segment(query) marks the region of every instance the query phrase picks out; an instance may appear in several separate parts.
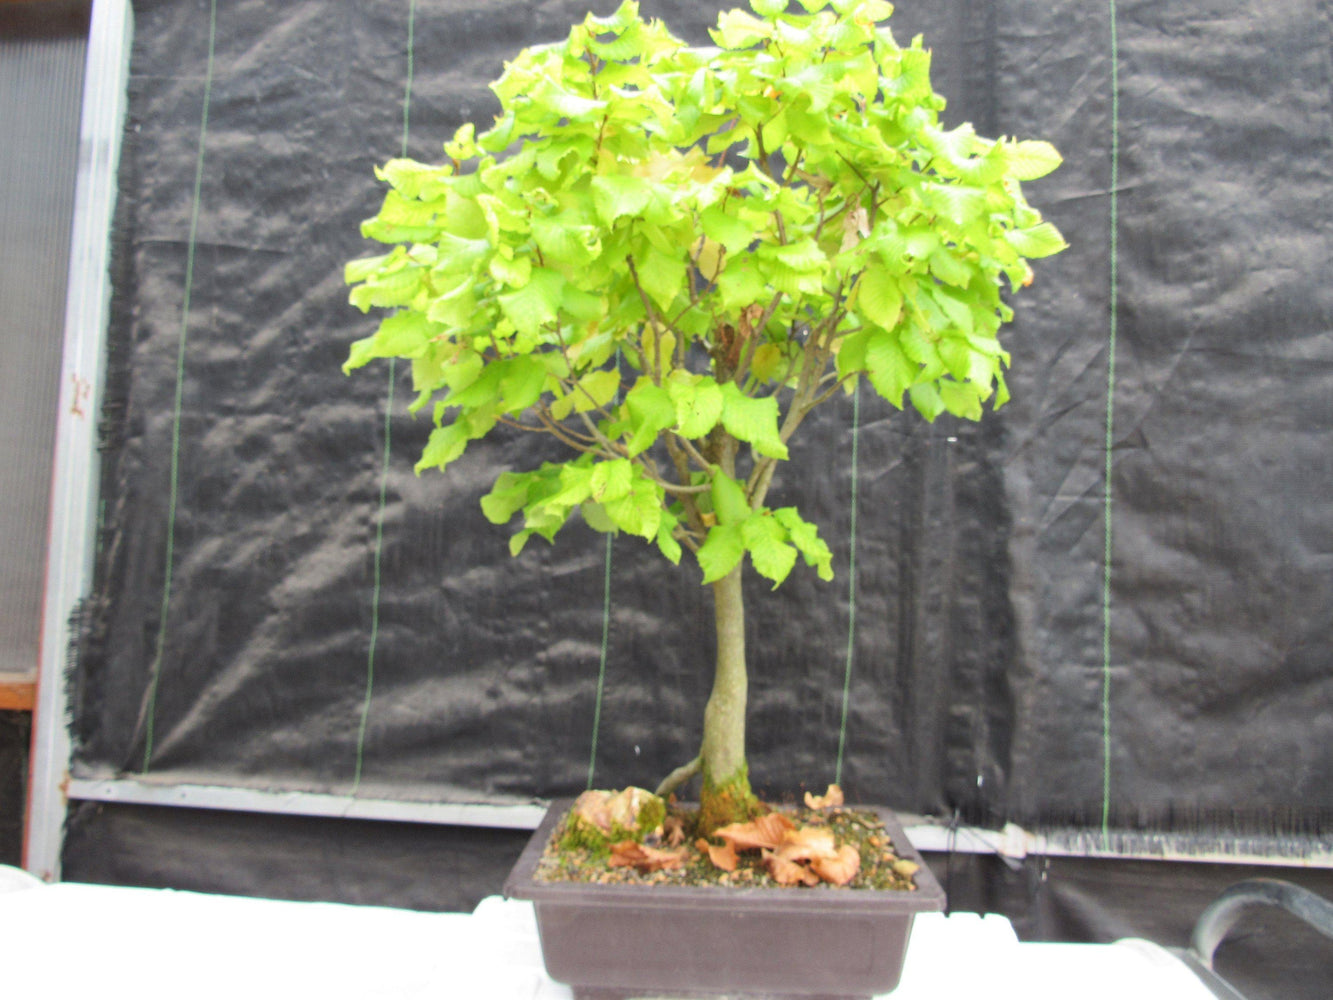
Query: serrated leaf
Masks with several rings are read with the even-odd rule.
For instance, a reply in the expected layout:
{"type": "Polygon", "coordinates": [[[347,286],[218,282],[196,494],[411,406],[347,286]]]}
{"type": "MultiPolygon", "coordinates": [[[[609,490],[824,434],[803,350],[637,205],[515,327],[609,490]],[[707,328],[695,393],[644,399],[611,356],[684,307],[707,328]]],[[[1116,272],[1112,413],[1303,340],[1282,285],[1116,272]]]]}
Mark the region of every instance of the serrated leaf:
{"type": "Polygon", "coordinates": [[[497,297],[501,310],[519,332],[534,335],[545,325],[556,320],[565,279],[558,272],[544,268],[533,268],[528,285],[497,297]]]}
{"type": "Polygon", "coordinates": [[[639,477],[629,492],[619,498],[603,501],[602,505],[611,521],[620,529],[651,541],[656,539],[662,516],[661,496],[648,481],[639,477]]]}
{"type": "Polygon", "coordinates": [[[733,9],[719,15],[717,29],[710,29],[710,34],[721,47],[728,49],[742,49],[750,46],[769,36],[771,29],[769,25],[743,10],[733,9]]]}
{"type": "Polygon", "coordinates": [[[515,258],[509,258],[497,252],[488,263],[488,270],[490,274],[497,282],[513,288],[522,288],[530,282],[532,270],[531,259],[526,255],[515,258]]]}
{"type": "Polygon", "coordinates": [[[660,433],[674,425],[677,418],[676,408],[667,390],[654,384],[648,377],[641,377],[635,385],[626,395],[624,409],[629,416],[631,436],[627,446],[629,457],[634,457],[652,445],[660,433]]]}
{"type": "Polygon", "coordinates": [[[725,524],[740,523],[748,518],[752,512],[743,486],[724,472],[718,471],[713,476],[710,493],[713,507],[718,523],[725,524]]]}
{"type": "Polygon", "coordinates": [[[394,257],[394,252],[356,260],[347,263],[344,268],[344,280],[346,284],[353,285],[367,280],[394,257]]]}
{"type": "Polygon", "coordinates": [[[945,379],[939,382],[940,397],[949,413],[965,419],[974,420],[981,420],[983,392],[988,393],[990,388],[983,388],[972,383],[960,383],[945,379]]]}
{"type": "Polygon", "coordinates": [[[831,551],[818,534],[816,526],[803,520],[795,506],[774,510],[774,516],[787,530],[789,539],[796,547],[808,565],[816,568],[818,576],[825,581],[833,580],[831,551]]]}
{"type": "Polygon", "coordinates": [[[715,524],[709,530],[708,536],[697,552],[697,558],[704,573],[703,584],[710,584],[728,575],[740,562],[744,555],[745,549],[740,523],[727,525],[715,524]]]}
{"type": "Polygon", "coordinates": [[[639,280],[645,292],[662,309],[668,309],[677,296],[687,288],[688,264],[683,254],[667,254],[651,244],[636,262],[639,280]]]}
{"type": "Polygon", "coordinates": [[[508,471],[500,474],[489,493],[482,497],[480,502],[484,515],[493,524],[504,524],[527,504],[531,481],[531,474],[521,474],[508,471]]]}
{"type": "Polygon", "coordinates": [[[778,420],[779,410],[777,400],[771,396],[755,398],[746,397],[734,383],[728,382],[721,387],[724,399],[721,421],[726,430],[735,437],[750,444],[757,454],[784,460],[788,458],[788,449],[779,436],[778,420]]]}
{"type": "Polygon", "coordinates": [[[612,227],[620,217],[633,217],[640,214],[652,198],[653,188],[651,182],[639,177],[624,175],[595,175],[591,182],[594,205],[597,214],[608,227],[612,227]]]}
{"type": "Polygon", "coordinates": [[[1061,155],[1051,143],[1037,140],[1024,140],[1005,144],[1005,159],[1009,174],[1019,181],[1029,181],[1038,179],[1054,171],[1064,161],[1061,155]]]}
{"type": "Polygon", "coordinates": [[[541,396],[549,371],[538,357],[527,355],[496,362],[495,367],[503,369],[500,375],[499,386],[500,403],[504,411],[511,413],[520,413],[535,404],[541,396]]]}
{"type": "Polygon", "coordinates": [[[468,445],[469,437],[461,425],[457,422],[433,429],[420,458],[415,465],[414,470],[418,474],[429,467],[442,469],[462,455],[468,445]]]}
{"type": "Polygon", "coordinates": [[[680,543],[676,540],[668,523],[668,519],[664,516],[659,527],[656,541],[661,552],[673,565],[678,565],[682,555],[682,549],[680,543]]]}
{"type": "Polygon", "coordinates": [[[928,422],[933,422],[946,408],[941,398],[936,382],[928,382],[915,385],[910,389],[909,394],[912,404],[928,422]]]}
{"type": "Polygon", "coordinates": [[[788,532],[769,512],[757,512],[742,523],[742,536],[756,571],[774,583],[774,589],[784,581],[794,567],[798,551],[787,542],[788,532]]]}
{"type": "Polygon", "coordinates": [[[590,528],[601,533],[611,534],[617,531],[615,524],[609,518],[601,504],[586,500],[580,507],[580,512],[585,522],[590,528]]]}
{"type": "Polygon", "coordinates": [[[879,395],[897,407],[902,409],[904,392],[917,380],[918,367],[904,353],[895,335],[887,331],[876,331],[869,339],[866,350],[866,366],[870,382],[879,395]]]}
{"type": "Polygon", "coordinates": [[[604,504],[608,501],[622,498],[629,492],[633,476],[633,465],[629,459],[617,459],[597,463],[593,466],[590,483],[590,495],[592,500],[604,504]]]}
{"type": "Polygon", "coordinates": [[[1007,242],[1023,256],[1034,259],[1050,256],[1065,249],[1068,245],[1056,227],[1047,221],[1034,226],[1006,231],[1004,235],[1007,242]]]}
{"type": "Polygon", "coordinates": [[[902,311],[903,298],[901,289],[895,276],[886,269],[871,267],[862,272],[857,283],[857,309],[868,319],[884,329],[892,329],[897,323],[902,311]]]}
{"type": "Polygon", "coordinates": [[[953,184],[925,184],[922,189],[927,193],[930,203],[940,215],[958,225],[963,225],[985,214],[987,207],[986,191],[978,188],[953,184]]]}
{"type": "Polygon", "coordinates": [[[728,252],[733,253],[746,249],[754,239],[755,234],[752,226],[737,216],[726,211],[719,205],[713,205],[701,212],[700,220],[705,235],[724,246],[728,252]]]}
{"type": "Polygon", "coordinates": [[[712,378],[693,376],[688,373],[676,370],[667,381],[667,388],[676,410],[677,419],[676,426],[679,433],[686,438],[701,438],[710,432],[716,425],[722,414],[724,397],[721,389],[712,378]]]}

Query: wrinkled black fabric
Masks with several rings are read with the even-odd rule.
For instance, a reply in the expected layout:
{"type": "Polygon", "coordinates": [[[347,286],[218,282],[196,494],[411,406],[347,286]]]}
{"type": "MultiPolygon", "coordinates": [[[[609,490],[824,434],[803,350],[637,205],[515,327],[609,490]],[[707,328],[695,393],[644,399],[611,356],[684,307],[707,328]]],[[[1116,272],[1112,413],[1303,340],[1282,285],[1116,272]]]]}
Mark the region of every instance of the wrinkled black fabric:
{"type": "MultiPolygon", "coordinates": [[[[970,119],[983,134],[1049,138],[1067,157],[1063,169],[1027,189],[1072,247],[1037,268],[1008,331],[1014,401],[977,425],[899,413],[863,389],[860,406],[855,628],[845,737],[841,725],[849,630],[852,400],[840,399],[807,423],[772,499],[801,505],[833,548],[837,581],[824,585],[803,569],[774,594],[758,579],[748,586],[753,779],[778,798],[833,779],[841,743],[848,796],[984,822],[1115,824],[1176,830],[1326,832],[1333,812],[1333,693],[1328,606],[1333,595],[1333,351],[1328,334],[1329,12],[1307,0],[1243,6],[1206,2],[1119,5],[1118,228],[1111,228],[1112,62],[1108,4],[904,3],[890,23],[901,42],[925,32],[950,125],[970,119]],[[1112,463],[1109,670],[1103,656],[1105,469],[1113,270],[1118,298],[1112,463]]],[[[387,798],[472,801],[565,794],[596,785],[650,784],[695,753],[711,666],[711,604],[690,570],[671,571],[638,539],[618,538],[611,549],[609,646],[596,730],[607,541],[576,525],[510,559],[504,529],[484,520],[477,503],[501,468],[546,458],[543,441],[497,436],[442,474],[411,474],[430,421],[409,416],[405,365],[395,371],[377,622],[372,616],[388,364],[342,376],[347,346],[375,325],[347,304],[341,264],[375,250],[356,231],[381,197],[372,166],[400,153],[407,64],[407,1],[220,2],[188,315],[183,310],[208,34],[207,2],[137,2],[129,123],[121,179],[97,593],[72,686],[80,775],[140,772],[152,714],[151,775],[167,780],[347,793],[387,798]],[[170,591],[160,660],[178,348],[186,331],[170,591]],[[374,625],[377,636],[363,756],[356,755],[374,625]]],[[[488,122],[497,105],[485,86],[522,45],[562,37],[582,3],[453,1],[416,4],[409,153],[428,161],[462,121],[488,122]]],[[[644,3],[690,41],[702,42],[720,4],[644,3]]]]}

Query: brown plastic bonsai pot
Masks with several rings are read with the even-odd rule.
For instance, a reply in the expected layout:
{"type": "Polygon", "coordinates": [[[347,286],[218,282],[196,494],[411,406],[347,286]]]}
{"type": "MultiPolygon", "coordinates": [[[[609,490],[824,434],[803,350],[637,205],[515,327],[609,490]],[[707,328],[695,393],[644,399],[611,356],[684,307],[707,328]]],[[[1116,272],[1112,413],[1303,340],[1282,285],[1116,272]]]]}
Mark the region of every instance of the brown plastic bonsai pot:
{"type": "Polygon", "coordinates": [[[898,983],[915,914],[945,909],[945,894],[909,842],[892,812],[877,808],[898,856],[921,864],[913,891],[832,888],[757,888],[620,885],[534,881],[534,873],[554,830],[572,803],[568,800],[554,802],[503,886],[506,897],[533,900],[546,970],[553,979],[571,985],[578,1000],[610,1000],[656,994],[674,997],[820,998],[824,1000],[859,1000],[891,991],[898,983]]]}

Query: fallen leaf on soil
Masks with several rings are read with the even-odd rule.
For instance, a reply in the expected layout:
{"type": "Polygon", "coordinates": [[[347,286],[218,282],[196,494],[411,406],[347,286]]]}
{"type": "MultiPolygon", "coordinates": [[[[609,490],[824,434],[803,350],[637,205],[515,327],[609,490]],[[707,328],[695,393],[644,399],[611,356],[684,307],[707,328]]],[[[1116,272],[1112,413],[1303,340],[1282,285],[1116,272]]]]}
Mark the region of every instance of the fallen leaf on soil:
{"type": "Polygon", "coordinates": [[[823,880],[838,885],[844,885],[851,881],[860,869],[860,854],[854,846],[847,844],[838,849],[834,855],[811,858],[810,869],[823,880]]]}
{"type": "Polygon", "coordinates": [[[833,832],[827,828],[815,827],[803,827],[798,829],[787,831],[777,849],[777,854],[786,860],[796,862],[809,861],[816,858],[834,857],[837,851],[833,832]]]}
{"type": "Polygon", "coordinates": [[[813,810],[819,810],[827,808],[839,807],[844,804],[844,797],[841,788],[835,784],[830,784],[823,796],[815,796],[809,792],[805,793],[804,800],[807,807],[813,810]]]}
{"type": "Polygon", "coordinates": [[[776,849],[782,842],[784,835],[795,828],[791,820],[781,813],[774,812],[767,814],[747,823],[733,823],[715,830],[714,836],[727,842],[736,850],[759,849],[776,849]]]}
{"type": "Polygon", "coordinates": [[[679,815],[669,814],[663,822],[663,834],[665,842],[672,847],[677,847],[684,842],[685,836],[684,821],[679,815]]]}
{"type": "Polygon", "coordinates": [[[664,850],[651,847],[631,840],[627,840],[613,845],[608,863],[610,867],[631,867],[642,873],[647,873],[665,869],[681,868],[686,862],[686,850],[664,850]]]}
{"type": "Polygon", "coordinates": [[[816,885],[820,880],[817,874],[803,865],[785,858],[775,851],[764,849],[763,854],[763,862],[771,877],[780,885],[789,885],[804,884],[808,886],[816,885]]]}
{"type": "Polygon", "coordinates": [[[701,838],[695,843],[699,850],[708,854],[709,858],[716,867],[727,872],[735,871],[739,860],[734,846],[729,842],[721,845],[710,844],[706,839],[701,838]]]}

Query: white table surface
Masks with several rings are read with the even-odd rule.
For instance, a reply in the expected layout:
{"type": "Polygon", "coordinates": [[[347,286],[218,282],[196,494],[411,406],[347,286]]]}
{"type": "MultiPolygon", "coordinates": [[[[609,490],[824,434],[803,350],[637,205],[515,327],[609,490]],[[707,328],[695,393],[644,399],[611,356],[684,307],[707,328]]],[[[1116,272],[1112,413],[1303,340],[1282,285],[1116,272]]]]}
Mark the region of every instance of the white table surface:
{"type": "MultiPolygon", "coordinates": [[[[30,1000],[134,997],[138,1000],[305,1000],[570,1000],[571,991],[544,975],[531,903],[492,897],[483,900],[474,913],[431,913],[338,904],[306,903],[70,883],[47,885],[0,865],[0,996],[30,1000]]],[[[1176,957],[1149,942],[1129,940],[1107,945],[1019,943],[1007,919],[997,916],[924,914],[915,921],[901,982],[892,1000],[945,1000],[956,997],[983,1000],[1211,1000],[1212,995],[1176,957]]]]}

